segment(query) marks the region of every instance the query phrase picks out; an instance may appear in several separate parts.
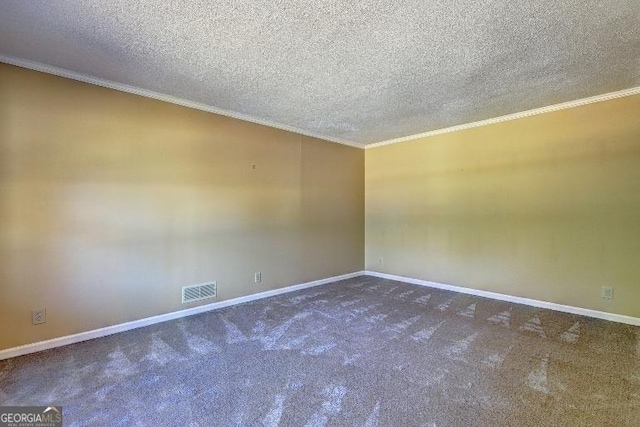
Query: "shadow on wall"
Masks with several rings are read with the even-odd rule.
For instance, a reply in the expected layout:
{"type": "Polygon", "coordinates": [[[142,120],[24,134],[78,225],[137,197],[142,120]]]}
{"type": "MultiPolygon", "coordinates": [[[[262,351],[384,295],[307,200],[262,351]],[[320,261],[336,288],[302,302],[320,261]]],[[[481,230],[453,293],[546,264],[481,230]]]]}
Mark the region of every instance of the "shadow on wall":
{"type": "Polygon", "coordinates": [[[640,109],[640,97],[636,96],[401,144],[366,151],[366,238],[367,268],[438,282],[639,317],[640,313],[632,301],[637,298],[637,258],[640,253],[640,225],[636,219],[640,216],[640,149],[638,113],[640,109]],[[615,286],[619,298],[604,301],[600,296],[601,286],[615,286]]]}
{"type": "Polygon", "coordinates": [[[0,230],[0,305],[10,301],[12,310],[0,310],[0,325],[14,325],[0,335],[0,348],[66,335],[181,309],[180,286],[218,280],[218,300],[362,270],[363,253],[363,150],[304,137],[299,135],[0,64],[2,123],[0,146],[0,217],[3,226],[0,230]],[[29,310],[47,308],[47,325],[33,327],[30,323],[29,310]],[[259,290],[252,281],[255,270],[263,273],[259,290]]]}

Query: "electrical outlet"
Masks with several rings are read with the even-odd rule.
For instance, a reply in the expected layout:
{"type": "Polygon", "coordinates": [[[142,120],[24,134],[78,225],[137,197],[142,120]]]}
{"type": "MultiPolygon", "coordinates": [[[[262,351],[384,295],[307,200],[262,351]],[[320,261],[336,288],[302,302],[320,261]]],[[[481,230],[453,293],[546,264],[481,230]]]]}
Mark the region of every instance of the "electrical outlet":
{"type": "Polygon", "coordinates": [[[604,299],[613,299],[613,287],[603,286],[601,289],[601,297],[604,299]]]}
{"type": "Polygon", "coordinates": [[[254,283],[260,283],[261,281],[261,272],[258,272],[254,273],[254,283]]]}
{"type": "Polygon", "coordinates": [[[384,261],[382,257],[380,257],[379,260],[379,265],[383,265],[384,263],[384,261]]]}
{"type": "Polygon", "coordinates": [[[39,310],[34,310],[31,312],[32,318],[32,324],[35,325],[42,324],[46,323],[46,310],[44,309],[37,309],[39,310]]]}

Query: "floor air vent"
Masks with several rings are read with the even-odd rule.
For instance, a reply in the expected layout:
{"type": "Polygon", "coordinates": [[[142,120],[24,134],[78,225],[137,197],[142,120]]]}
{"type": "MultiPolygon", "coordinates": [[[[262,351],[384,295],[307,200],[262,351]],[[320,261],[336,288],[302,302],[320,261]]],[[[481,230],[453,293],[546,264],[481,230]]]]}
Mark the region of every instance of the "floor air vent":
{"type": "Polygon", "coordinates": [[[216,282],[202,284],[186,286],[182,287],[182,304],[216,297],[217,290],[217,286],[216,282]]]}

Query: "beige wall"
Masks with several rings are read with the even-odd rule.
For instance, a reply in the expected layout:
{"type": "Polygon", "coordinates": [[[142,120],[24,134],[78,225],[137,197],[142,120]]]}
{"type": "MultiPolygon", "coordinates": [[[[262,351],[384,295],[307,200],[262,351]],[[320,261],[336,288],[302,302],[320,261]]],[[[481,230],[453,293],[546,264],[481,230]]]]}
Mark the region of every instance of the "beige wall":
{"type": "Polygon", "coordinates": [[[194,306],[180,304],[180,286],[218,280],[220,300],[363,269],[378,271],[640,317],[640,113],[640,95],[367,151],[0,64],[0,349],[71,334],[194,306]],[[30,310],[47,308],[47,324],[31,326],[30,310]],[[612,302],[599,298],[603,284],[616,288],[612,302]],[[253,284],[253,272],[262,271],[262,284],[253,284]]]}
{"type": "Polygon", "coordinates": [[[632,316],[640,317],[640,95],[469,130],[367,150],[365,155],[366,269],[632,316]],[[614,286],[614,300],[601,300],[600,289],[602,285],[614,286]]]}
{"type": "Polygon", "coordinates": [[[0,63],[0,349],[71,334],[186,308],[180,301],[180,286],[217,280],[220,300],[361,270],[364,262],[364,151],[357,149],[6,65],[0,63]],[[47,309],[47,324],[31,326],[30,310],[47,309]],[[262,271],[262,284],[253,284],[253,272],[262,271]]]}

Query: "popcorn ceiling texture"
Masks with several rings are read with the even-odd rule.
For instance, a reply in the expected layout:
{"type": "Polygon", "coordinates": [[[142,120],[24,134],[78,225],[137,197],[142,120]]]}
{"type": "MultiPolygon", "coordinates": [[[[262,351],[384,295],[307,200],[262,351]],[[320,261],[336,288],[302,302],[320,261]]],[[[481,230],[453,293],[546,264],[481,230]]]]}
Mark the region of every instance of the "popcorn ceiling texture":
{"type": "Polygon", "coordinates": [[[331,138],[361,143],[373,143],[624,89],[640,85],[640,2],[636,0],[431,1],[409,0],[400,2],[372,1],[212,1],[110,0],[98,2],[5,0],[0,3],[0,54],[37,62],[165,94],[331,138]]]}

